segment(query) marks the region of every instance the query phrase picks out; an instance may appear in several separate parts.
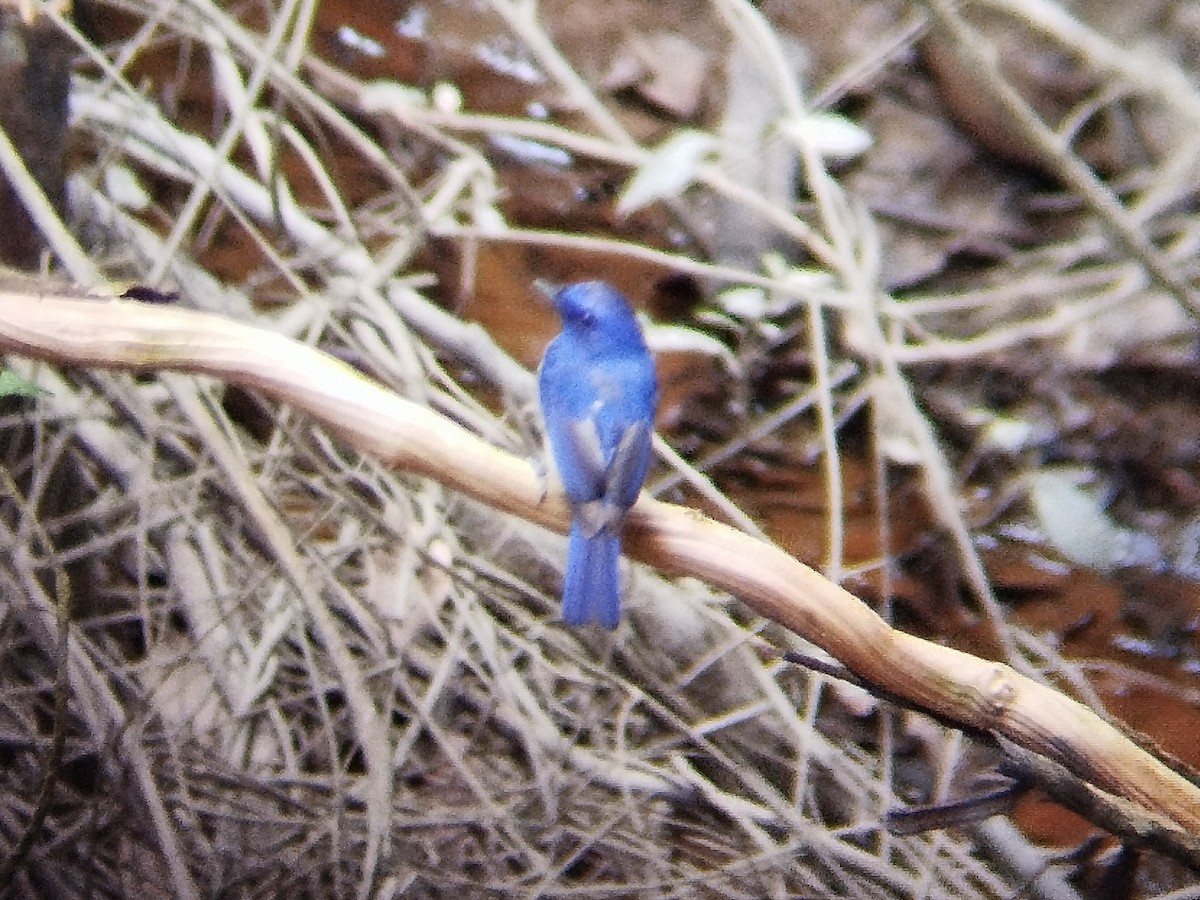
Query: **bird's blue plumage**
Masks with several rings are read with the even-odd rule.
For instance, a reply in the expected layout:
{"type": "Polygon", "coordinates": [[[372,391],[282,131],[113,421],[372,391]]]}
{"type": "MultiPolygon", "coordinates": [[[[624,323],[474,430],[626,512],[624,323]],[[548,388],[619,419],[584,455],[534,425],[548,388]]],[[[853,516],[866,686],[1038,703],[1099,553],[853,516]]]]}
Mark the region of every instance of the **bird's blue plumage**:
{"type": "Polygon", "coordinates": [[[593,281],[569,285],[556,293],[554,302],[562,318],[562,331],[547,347],[539,372],[539,395],[551,453],[573,511],[563,595],[563,619],[570,625],[580,625],[592,620],[613,629],[619,620],[619,534],[624,515],[636,500],[648,467],[657,395],[654,365],[633,312],[624,297],[605,282],[593,281]]]}

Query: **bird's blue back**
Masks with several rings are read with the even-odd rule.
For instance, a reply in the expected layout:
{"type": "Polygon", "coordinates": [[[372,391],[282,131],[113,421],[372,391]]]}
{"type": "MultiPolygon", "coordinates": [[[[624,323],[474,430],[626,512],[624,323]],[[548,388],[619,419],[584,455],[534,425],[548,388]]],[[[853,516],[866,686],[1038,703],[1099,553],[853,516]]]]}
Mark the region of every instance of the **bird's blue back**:
{"type": "MultiPolygon", "coordinates": [[[[565,491],[574,504],[602,498],[606,486],[596,479],[595,467],[579,461],[581,451],[570,423],[589,420],[594,422],[606,471],[628,427],[639,422],[651,427],[658,400],[654,366],[635,317],[623,296],[605,282],[584,282],[561,289],[555,301],[563,318],[562,332],[548,345],[540,371],[540,396],[551,447],[565,491]]],[[[606,498],[626,508],[634,503],[649,464],[649,446],[629,469],[628,477],[606,498]]]]}

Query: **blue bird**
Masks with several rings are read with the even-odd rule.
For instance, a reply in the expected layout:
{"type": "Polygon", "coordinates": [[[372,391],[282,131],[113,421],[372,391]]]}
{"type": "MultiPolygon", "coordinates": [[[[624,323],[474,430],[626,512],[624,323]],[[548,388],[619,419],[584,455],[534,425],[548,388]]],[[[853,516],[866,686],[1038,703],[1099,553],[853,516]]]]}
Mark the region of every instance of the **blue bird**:
{"type": "Polygon", "coordinates": [[[620,530],[626,513],[636,500],[648,467],[657,397],[654,365],[638,323],[624,296],[605,282],[593,281],[570,284],[557,292],[553,299],[562,319],[562,331],[548,344],[539,371],[539,395],[551,454],[573,512],[564,581],[562,615],[565,622],[575,627],[594,619],[609,630],[616,627],[620,616],[619,581],[620,530]]]}

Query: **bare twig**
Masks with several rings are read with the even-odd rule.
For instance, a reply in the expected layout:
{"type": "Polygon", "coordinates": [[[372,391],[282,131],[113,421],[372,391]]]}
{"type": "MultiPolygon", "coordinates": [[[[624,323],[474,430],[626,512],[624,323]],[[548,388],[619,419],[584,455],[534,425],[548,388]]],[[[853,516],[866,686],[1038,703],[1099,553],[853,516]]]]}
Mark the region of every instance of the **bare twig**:
{"type": "MultiPolygon", "coordinates": [[[[43,771],[33,803],[33,811],[21,835],[0,864],[0,895],[7,893],[15,874],[25,863],[40,834],[51,805],[66,742],[70,693],[69,667],[71,587],[65,567],[56,561],[53,567],[54,604],[56,613],[57,647],[54,659],[56,669],[51,743],[42,761],[43,771]]],[[[53,559],[53,545],[43,526],[31,512],[36,505],[29,505],[8,471],[0,467],[0,496],[5,496],[13,502],[15,509],[26,509],[26,514],[17,536],[18,540],[27,539],[26,527],[34,534],[47,560],[53,559]]]]}
{"type": "Polygon", "coordinates": [[[1109,189],[1054,131],[1050,129],[1004,77],[995,58],[976,31],[962,18],[952,0],[924,0],[933,17],[933,26],[945,36],[947,47],[975,77],[978,85],[1005,113],[1014,129],[1041,157],[1049,169],[1086,201],[1112,235],[1145,269],[1154,283],[1174,297],[1193,318],[1200,318],[1200,299],[1194,287],[1181,278],[1149,238],[1144,229],[1128,212],[1109,189]]]}

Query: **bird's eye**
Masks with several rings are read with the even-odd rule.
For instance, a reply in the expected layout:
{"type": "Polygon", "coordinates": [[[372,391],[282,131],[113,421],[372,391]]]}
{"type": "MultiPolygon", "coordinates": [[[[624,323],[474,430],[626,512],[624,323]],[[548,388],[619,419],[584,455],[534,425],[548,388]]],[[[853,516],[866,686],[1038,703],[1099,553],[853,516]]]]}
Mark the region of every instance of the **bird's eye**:
{"type": "Polygon", "coordinates": [[[580,315],[579,321],[585,328],[591,328],[595,326],[597,320],[595,315],[593,312],[585,310],[580,315]]]}

